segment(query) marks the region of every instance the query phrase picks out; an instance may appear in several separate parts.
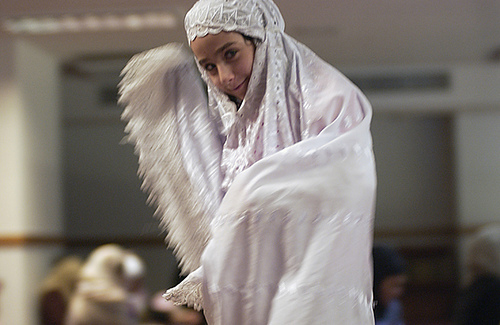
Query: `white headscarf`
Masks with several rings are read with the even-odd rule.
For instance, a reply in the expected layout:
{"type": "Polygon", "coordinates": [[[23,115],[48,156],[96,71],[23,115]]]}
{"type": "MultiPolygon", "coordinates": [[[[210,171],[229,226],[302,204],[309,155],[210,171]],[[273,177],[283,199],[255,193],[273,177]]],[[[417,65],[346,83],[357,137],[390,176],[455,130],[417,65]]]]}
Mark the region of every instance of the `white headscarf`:
{"type": "MultiPolygon", "coordinates": [[[[315,135],[340,115],[342,103],[327,102],[335,99],[335,90],[339,83],[351,83],[332,67],[324,62],[311,51],[284,32],[285,24],[282,16],[275,4],[269,0],[230,1],[220,0],[201,0],[196,3],[185,17],[185,28],[189,43],[197,37],[224,32],[237,32],[254,39],[256,47],[251,79],[244,99],[239,108],[229,98],[212,83],[205,70],[198,65],[202,77],[208,86],[209,109],[219,115],[222,125],[220,132],[227,137],[222,156],[223,187],[226,192],[237,174],[262,158],[277,152],[297,142],[315,135]]],[[[338,124],[340,134],[362,120],[364,113],[359,111],[349,111],[341,118],[343,125],[338,124]]]]}
{"type": "Polygon", "coordinates": [[[197,37],[203,37],[209,34],[217,34],[223,31],[230,32],[235,31],[250,37],[258,39],[262,41],[266,38],[266,33],[271,31],[284,32],[285,23],[282,16],[277,7],[272,1],[264,0],[259,0],[237,1],[239,0],[225,1],[202,0],[197,2],[187,14],[185,18],[185,28],[189,44],[197,37]]]}

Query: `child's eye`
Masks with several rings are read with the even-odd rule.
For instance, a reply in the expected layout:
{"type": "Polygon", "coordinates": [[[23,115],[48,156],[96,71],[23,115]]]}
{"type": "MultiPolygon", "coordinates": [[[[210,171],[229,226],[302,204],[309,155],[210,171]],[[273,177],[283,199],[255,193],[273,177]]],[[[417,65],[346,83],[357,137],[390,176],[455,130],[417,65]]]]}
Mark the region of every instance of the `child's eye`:
{"type": "Polygon", "coordinates": [[[213,72],[216,67],[214,64],[206,64],[204,67],[207,72],[213,72]]]}
{"type": "Polygon", "coordinates": [[[227,50],[229,51],[225,52],[225,58],[227,59],[231,59],[236,55],[237,51],[235,50],[227,50]]]}

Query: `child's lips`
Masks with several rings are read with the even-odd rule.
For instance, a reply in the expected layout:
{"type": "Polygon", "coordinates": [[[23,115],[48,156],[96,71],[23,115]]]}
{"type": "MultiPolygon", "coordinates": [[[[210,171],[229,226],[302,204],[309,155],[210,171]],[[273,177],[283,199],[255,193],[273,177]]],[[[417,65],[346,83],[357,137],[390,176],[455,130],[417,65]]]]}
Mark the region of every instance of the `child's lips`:
{"type": "Polygon", "coordinates": [[[237,91],[237,90],[241,89],[246,82],[246,78],[244,81],[235,88],[234,87],[233,91],[237,91]]]}

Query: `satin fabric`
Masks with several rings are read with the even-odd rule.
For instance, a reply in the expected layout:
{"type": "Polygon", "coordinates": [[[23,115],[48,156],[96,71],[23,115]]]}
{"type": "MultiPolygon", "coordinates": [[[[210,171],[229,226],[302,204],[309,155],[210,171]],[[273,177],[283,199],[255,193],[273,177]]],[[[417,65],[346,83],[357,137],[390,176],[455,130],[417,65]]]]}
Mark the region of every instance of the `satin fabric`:
{"type": "Polygon", "coordinates": [[[223,200],[216,219],[212,223],[213,236],[202,257],[204,307],[209,324],[373,324],[370,261],[374,199],[375,175],[369,133],[369,111],[365,120],[349,132],[338,137],[335,122],[324,129],[318,136],[298,143],[259,161],[238,176],[223,200]]]}

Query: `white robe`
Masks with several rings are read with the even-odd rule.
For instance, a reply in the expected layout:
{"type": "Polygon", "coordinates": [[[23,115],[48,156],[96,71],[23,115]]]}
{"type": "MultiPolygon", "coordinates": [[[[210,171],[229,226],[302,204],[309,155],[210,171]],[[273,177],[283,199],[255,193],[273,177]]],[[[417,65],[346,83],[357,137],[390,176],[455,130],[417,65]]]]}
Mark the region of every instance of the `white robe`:
{"type": "Polygon", "coordinates": [[[232,186],[224,198],[212,226],[213,236],[202,257],[204,306],[209,324],[369,324],[373,322],[372,314],[371,271],[372,212],[374,207],[374,192],[375,180],[367,119],[350,132],[338,137],[327,127],[316,137],[303,141],[261,160],[237,176],[232,186]]]}

